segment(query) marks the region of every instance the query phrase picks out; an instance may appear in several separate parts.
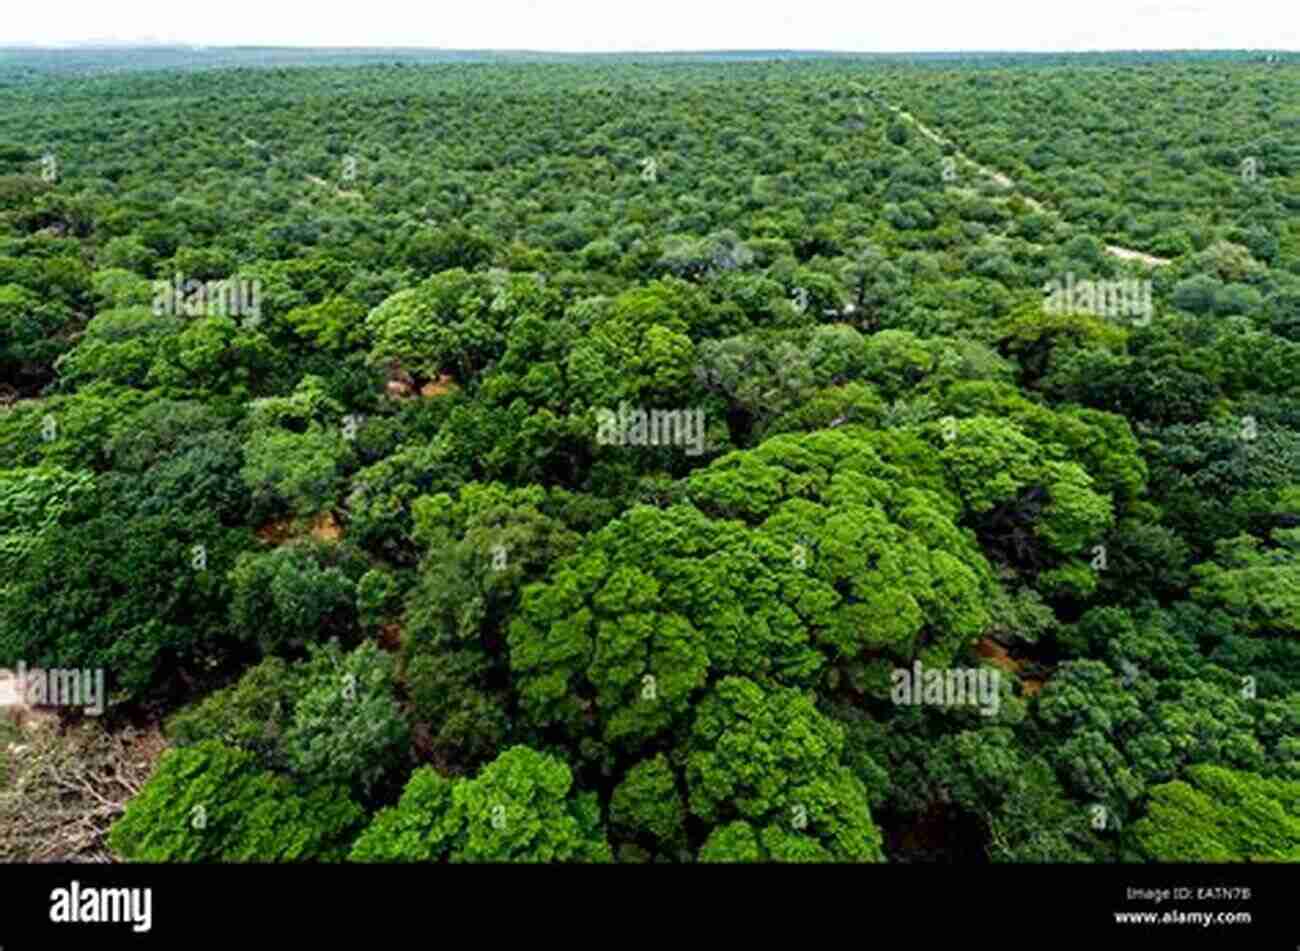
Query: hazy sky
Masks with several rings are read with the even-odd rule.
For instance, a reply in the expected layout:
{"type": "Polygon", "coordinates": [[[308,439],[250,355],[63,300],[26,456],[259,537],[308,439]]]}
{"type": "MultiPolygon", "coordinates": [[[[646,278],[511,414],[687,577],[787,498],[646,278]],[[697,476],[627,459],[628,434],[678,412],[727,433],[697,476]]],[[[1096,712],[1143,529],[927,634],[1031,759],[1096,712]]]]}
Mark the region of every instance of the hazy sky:
{"type": "Polygon", "coordinates": [[[1300,0],[940,0],[544,0],[223,0],[219,3],[182,0],[3,0],[0,44],[59,44],[92,41],[168,41],[201,45],[412,46],[580,51],[728,49],[813,49],[866,51],[1160,49],[1300,49],[1300,0]]]}

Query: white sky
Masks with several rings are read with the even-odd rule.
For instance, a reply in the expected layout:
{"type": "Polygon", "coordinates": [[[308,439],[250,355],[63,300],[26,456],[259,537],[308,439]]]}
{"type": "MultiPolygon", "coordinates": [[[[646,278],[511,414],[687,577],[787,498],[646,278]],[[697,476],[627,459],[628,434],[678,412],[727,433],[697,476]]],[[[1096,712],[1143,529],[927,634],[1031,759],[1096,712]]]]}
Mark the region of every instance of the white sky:
{"type": "Polygon", "coordinates": [[[1177,49],[1300,49],[1300,2],[1296,0],[853,0],[281,0],[43,0],[1,0],[0,44],[45,45],[108,41],[160,41],[207,45],[344,46],[420,46],[462,49],[521,49],[557,51],[752,49],[805,49],[863,51],[1177,49]]]}

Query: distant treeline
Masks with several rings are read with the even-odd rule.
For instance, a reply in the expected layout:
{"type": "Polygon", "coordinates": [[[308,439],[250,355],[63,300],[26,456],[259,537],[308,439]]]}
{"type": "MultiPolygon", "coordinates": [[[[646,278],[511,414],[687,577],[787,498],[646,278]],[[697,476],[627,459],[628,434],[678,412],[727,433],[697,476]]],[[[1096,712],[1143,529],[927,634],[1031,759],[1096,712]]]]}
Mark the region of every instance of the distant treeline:
{"type": "Polygon", "coordinates": [[[639,62],[661,63],[809,59],[856,59],[873,62],[962,64],[976,66],[1112,65],[1180,61],[1263,61],[1271,55],[1284,62],[1296,62],[1300,57],[1296,52],[1236,50],[1208,51],[1125,51],[1069,53],[1040,53],[1005,51],[962,52],[958,51],[889,53],[769,50],[598,53],[568,53],[529,51],[458,50],[408,48],[323,48],[144,46],[70,49],[0,47],[0,86],[36,75],[88,75],[145,70],[190,70],[311,66],[407,65],[466,62],[603,62],[614,63],[639,62]]]}

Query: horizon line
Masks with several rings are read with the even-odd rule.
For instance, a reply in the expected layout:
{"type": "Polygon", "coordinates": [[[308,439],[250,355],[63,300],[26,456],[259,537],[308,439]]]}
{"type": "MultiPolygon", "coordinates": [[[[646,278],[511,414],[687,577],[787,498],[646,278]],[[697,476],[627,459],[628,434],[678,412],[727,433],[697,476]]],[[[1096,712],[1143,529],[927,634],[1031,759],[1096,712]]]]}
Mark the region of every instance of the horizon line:
{"type": "Polygon", "coordinates": [[[428,53],[481,53],[582,56],[617,55],[662,55],[747,53],[817,55],[821,54],[877,56],[979,54],[1051,55],[1082,55],[1104,53],[1271,53],[1297,54],[1300,50],[1261,47],[1159,48],[1116,47],[1072,50],[1062,49],[971,48],[955,49],[857,50],[823,48],[739,47],[733,48],[663,49],[553,50],[517,48],[361,45],[319,45],[239,43],[218,45],[181,41],[127,41],[95,40],[60,43],[22,43],[0,44],[0,51],[43,51],[50,52],[160,50],[256,50],[413,52],[428,53]]]}

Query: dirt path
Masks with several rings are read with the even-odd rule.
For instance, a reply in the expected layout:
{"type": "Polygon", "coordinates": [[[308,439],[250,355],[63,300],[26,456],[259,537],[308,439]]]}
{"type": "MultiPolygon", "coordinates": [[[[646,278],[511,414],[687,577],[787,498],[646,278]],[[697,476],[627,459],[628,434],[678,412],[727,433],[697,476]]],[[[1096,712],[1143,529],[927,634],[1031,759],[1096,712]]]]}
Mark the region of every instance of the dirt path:
{"type": "MultiPolygon", "coordinates": [[[[951,141],[925,125],[908,112],[886,104],[886,108],[914,126],[922,135],[941,146],[951,146],[953,150],[953,157],[961,163],[973,168],[980,174],[993,180],[1000,186],[1009,190],[1015,190],[1017,186],[1007,175],[976,162],[960,150],[951,141]]],[[[1106,252],[1124,261],[1137,261],[1149,267],[1161,266],[1170,263],[1170,259],[1164,258],[1116,245],[1105,245],[1106,252]]],[[[1035,211],[1057,215],[1056,209],[1050,209],[1032,197],[1020,193],[1021,200],[1035,211]]]]}
{"type": "MultiPolygon", "coordinates": [[[[940,146],[951,146],[954,151],[954,157],[960,162],[973,168],[979,173],[993,180],[1003,188],[1014,189],[1016,184],[1005,174],[976,162],[964,153],[952,142],[922,123],[911,114],[894,106],[887,106],[890,110],[911,124],[923,135],[940,146]]],[[[1044,210],[1042,205],[1031,197],[1022,195],[1022,200],[1039,212],[1044,210]]]]}
{"type": "MultiPolygon", "coordinates": [[[[353,191],[348,191],[334,186],[334,193],[340,197],[360,200],[364,198],[361,193],[353,191]]],[[[306,178],[311,183],[324,188],[331,188],[330,184],[322,178],[312,175],[307,175],[306,178]]]]}
{"type": "Polygon", "coordinates": [[[1163,258],[1114,245],[1107,245],[1105,249],[1108,253],[1125,260],[1137,260],[1149,266],[1158,266],[1170,263],[1170,259],[1163,258]]]}

